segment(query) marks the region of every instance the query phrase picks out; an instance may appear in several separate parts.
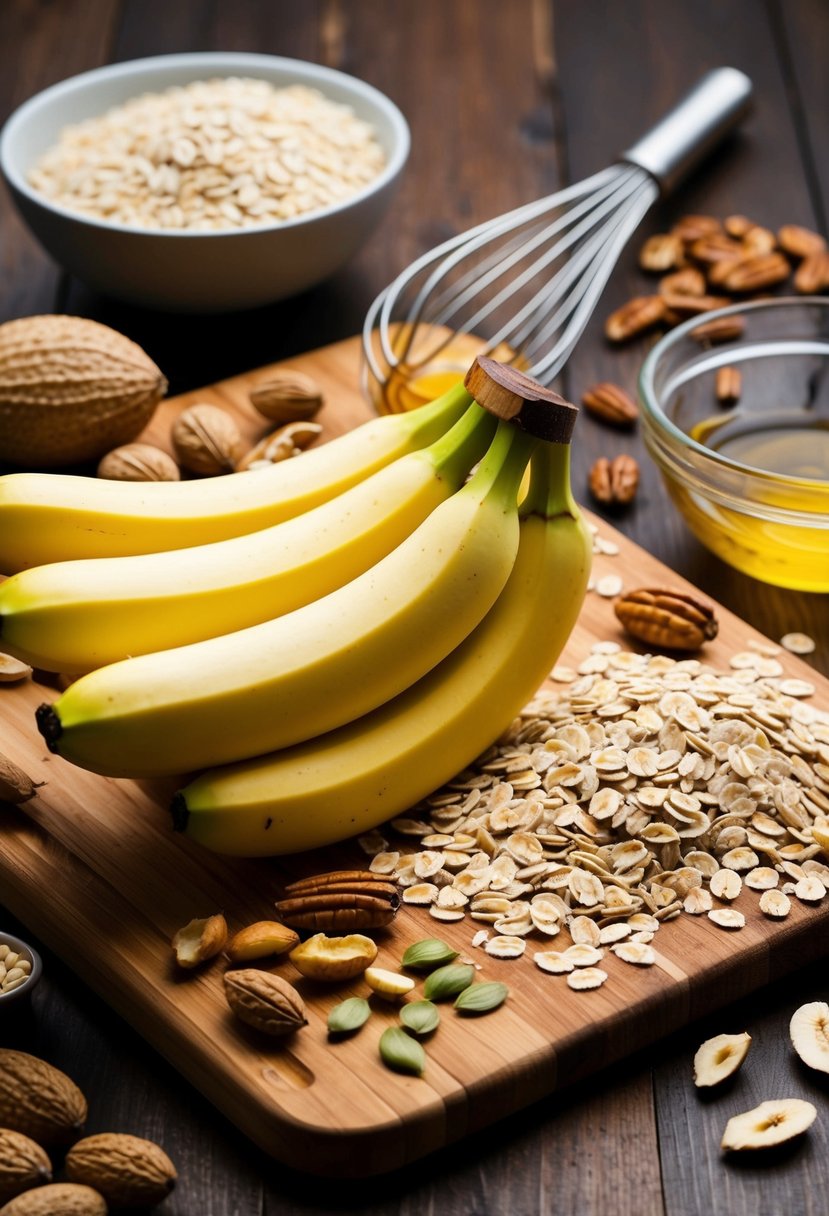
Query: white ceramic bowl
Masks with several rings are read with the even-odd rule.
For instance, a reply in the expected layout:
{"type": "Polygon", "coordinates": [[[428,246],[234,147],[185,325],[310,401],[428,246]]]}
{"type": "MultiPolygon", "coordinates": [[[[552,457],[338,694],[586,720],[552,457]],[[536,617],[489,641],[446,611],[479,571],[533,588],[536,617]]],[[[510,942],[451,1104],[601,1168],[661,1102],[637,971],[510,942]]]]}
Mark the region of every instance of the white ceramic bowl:
{"type": "Polygon", "coordinates": [[[239,53],[190,53],[155,57],[108,66],[70,78],[36,95],[13,112],[0,135],[0,166],[20,212],[48,252],[69,271],[99,291],[138,304],[171,311],[216,312],[253,307],[291,296],[325,279],[344,264],[373,231],[387,209],[410,150],[409,126],[396,106],[378,90],[354,77],[308,62],[264,55],[239,53]],[[349,105],[358,116],[372,126],[387,158],[384,170],[361,191],[345,201],[298,218],[251,229],[214,232],[154,231],[92,220],[51,203],[28,184],[26,175],[43,153],[56,143],[62,127],[98,115],[130,98],[194,81],[235,75],[263,79],[278,87],[299,83],[319,89],[328,99],[349,105]]]}

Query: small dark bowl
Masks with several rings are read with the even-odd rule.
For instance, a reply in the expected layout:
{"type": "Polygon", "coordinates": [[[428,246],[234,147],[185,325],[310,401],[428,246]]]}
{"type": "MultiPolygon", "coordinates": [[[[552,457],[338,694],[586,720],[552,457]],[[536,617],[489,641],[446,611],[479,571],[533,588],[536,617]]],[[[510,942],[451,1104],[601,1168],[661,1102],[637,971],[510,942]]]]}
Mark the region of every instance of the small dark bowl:
{"type": "Polygon", "coordinates": [[[5,944],[31,963],[31,971],[27,979],[20,985],[8,992],[0,992],[0,1017],[5,1007],[30,996],[41,977],[42,971],[42,961],[36,950],[26,942],[0,929],[0,945],[5,944]]]}

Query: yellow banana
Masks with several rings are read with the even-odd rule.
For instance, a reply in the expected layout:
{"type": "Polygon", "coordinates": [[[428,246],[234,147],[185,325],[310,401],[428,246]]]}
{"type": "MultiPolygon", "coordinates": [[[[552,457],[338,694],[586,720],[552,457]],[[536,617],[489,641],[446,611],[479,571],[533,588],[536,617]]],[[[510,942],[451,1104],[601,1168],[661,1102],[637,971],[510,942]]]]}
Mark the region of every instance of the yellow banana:
{"type": "Polygon", "coordinates": [[[60,474],[18,473],[0,477],[0,572],[7,574],[55,561],[128,555],[183,548],[245,534],[296,516],[334,497],[402,455],[432,443],[458,420],[473,398],[459,385],[436,401],[410,413],[376,418],[324,445],[265,470],[185,482],[129,483],[60,474]]]}
{"type": "Polygon", "coordinates": [[[474,760],[510,723],[550,671],[570,633],[582,603],[590,567],[591,540],[569,492],[567,445],[547,445],[533,457],[531,490],[521,509],[519,552],[511,576],[493,608],[462,645],[407,691],[368,715],[322,737],[255,760],[209,770],[176,795],[172,804],[175,827],[216,852],[244,856],[264,856],[315,848],[367,830],[410,807],[474,760]]]}
{"type": "Polygon", "coordinates": [[[203,642],[118,662],[80,678],[51,706],[42,706],[37,721],[51,749],[82,767],[113,776],[146,776],[176,773],[261,754],[317,735],[358,717],[406,689],[455,648],[485,615],[502,589],[514,564],[518,541],[517,491],[534,441],[510,423],[501,422],[489,450],[469,483],[434,510],[399,546],[368,571],[328,595],[272,621],[203,642]]]}
{"type": "Polygon", "coordinates": [[[228,633],[278,617],[323,596],[363,573],[401,543],[438,505],[459,488],[472,465],[481,457],[497,426],[495,418],[474,402],[456,424],[428,448],[404,455],[330,501],[291,519],[245,536],[168,552],[57,563],[23,571],[0,584],[0,640],[4,649],[36,667],[59,672],[84,672],[133,656],[164,650],[228,633]]]}

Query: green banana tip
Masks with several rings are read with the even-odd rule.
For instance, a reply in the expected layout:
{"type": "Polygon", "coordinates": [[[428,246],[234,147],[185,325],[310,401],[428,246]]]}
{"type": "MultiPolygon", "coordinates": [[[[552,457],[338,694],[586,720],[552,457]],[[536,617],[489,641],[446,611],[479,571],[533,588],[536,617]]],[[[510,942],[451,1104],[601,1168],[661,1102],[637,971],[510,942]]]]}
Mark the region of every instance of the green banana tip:
{"type": "Polygon", "coordinates": [[[173,796],[170,805],[170,809],[173,825],[173,830],[177,832],[185,832],[190,813],[186,801],[184,791],[178,790],[173,796]]]}
{"type": "Polygon", "coordinates": [[[63,731],[60,719],[53,705],[44,702],[37,709],[35,715],[38,729],[45,740],[49,751],[58,754],[58,743],[63,731]]]}

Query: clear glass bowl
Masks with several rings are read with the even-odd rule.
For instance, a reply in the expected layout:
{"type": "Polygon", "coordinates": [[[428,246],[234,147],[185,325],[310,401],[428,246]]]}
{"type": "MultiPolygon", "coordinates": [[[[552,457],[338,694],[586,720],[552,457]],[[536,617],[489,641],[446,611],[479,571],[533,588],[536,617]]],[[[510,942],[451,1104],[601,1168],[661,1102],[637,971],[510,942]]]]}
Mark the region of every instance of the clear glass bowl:
{"type": "Polygon", "coordinates": [[[818,592],[829,592],[829,298],[804,297],[771,299],[736,305],[693,318],[672,330],[652,349],[642,368],[639,385],[645,443],[662,474],[671,497],[698,540],[730,565],[763,581],[785,587],[818,592]],[[744,323],[741,336],[722,344],[703,343],[692,335],[701,324],[720,317],[737,317],[744,323]],[[736,368],[742,379],[740,398],[730,406],[717,403],[716,374],[723,367],[736,368]]]}

